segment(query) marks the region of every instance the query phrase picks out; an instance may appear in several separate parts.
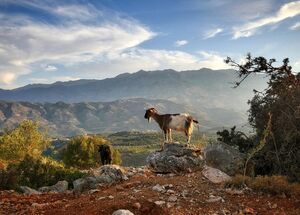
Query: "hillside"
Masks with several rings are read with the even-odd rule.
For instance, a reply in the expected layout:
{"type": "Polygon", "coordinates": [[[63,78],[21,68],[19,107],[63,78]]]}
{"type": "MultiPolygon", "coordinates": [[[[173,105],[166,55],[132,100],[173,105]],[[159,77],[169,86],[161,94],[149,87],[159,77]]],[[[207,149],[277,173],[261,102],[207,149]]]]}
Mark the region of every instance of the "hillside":
{"type": "Polygon", "coordinates": [[[96,102],[74,103],[70,104],[61,102],[53,103],[40,103],[18,102],[0,102],[0,129],[11,128],[20,122],[25,119],[30,119],[38,121],[42,127],[46,129],[51,136],[70,136],[87,133],[102,133],[137,130],[138,131],[157,130],[158,128],[155,122],[149,124],[144,118],[144,112],[146,108],[154,106],[160,111],[164,113],[171,113],[186,112],[190,113],[198,119],[200,123],[200,130],[205,130],[227,125],[234,122],[241,123],[245,120],[241,114],[237,113],[228,121],[221,118],[218,122],[210,119],[214,117],[210,114],[193,108],[191,106],[179,104],[165,100],[128,99],[126,100],[119,100],[111,102],[96,102]]]}
{"type": "Polygon", "coordinates": [[[236,79],[236,74],[234,70],[213,70],[204,68],[199,70],[187,71],[178,72],[174,70],[150,71],[141,71],[131,74],[125,73],[115,77],[101,80],[81,80],[65,82],[58,82],[51,84],[34,84],[11,90],[0,90],[0,100],[13,101],[44,102],[56,102],[61,101],[69,103],[78,102],[92,102],[99,101],[104,102],[132,98],[161,99],[165,99],[180,103],[192,105],[200,109],[205,108],[209,109],[216,108],[242,110],[246,110],[246,101],[252,97],[252,89],[255,88],[261,89],[265,82],[258,76],[247,79],[243,86],[237,89],[232,89],[233,83],[236,79]]]}
{"type": "Polygon", "coordinates": [[[299,214],[300,210],[298,196],[288,197],[284,194],[275,196],[264,193],[258,193],[250,190],[249,188],[244,190],[226,189],[223,185],[214,184],[209,181],[199,172],[178,175],[170,174],[165,175],[152,173],[139,168],[139,172],[128,180],[116,185],[108,186],[104,186],[79,195],[75,195],[71,192],[67,193],[46,193],[38,195],[25,195],[10,191],[4,191],[0,192],[0,214],[75,214],[95,214],[110,215],[115,211],[119,209],[127,209],[138,215],[148,214],[153,215],[162,214],[160,215],[211,214],[247,214],[251,215],[258,214],[299,214]],[[158,192],[152,189],[157,185],[169,187],[166,192],[158,192]]]}

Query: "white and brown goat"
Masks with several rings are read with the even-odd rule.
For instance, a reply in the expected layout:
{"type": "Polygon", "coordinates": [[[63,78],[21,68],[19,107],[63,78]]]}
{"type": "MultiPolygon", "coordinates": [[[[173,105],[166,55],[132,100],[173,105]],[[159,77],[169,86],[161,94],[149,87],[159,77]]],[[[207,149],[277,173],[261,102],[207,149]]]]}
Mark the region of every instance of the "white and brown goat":
{"type": "Polygon", "coordinates": [[[193,123],[198,123],[198,121],[188,114],[184,113],[172,114],[158,114],[157,110],[154,108],[150,108],[146,110],[144,117],[144,118],[148,119],[149,123],[152,117],[157,123],[158,123],[160,128],[163,130],[164,134],[164,138],[166,142],[171,142],[172,140],[172,136],[171,131],[173,130],[177,131],[181,131],[185,133],[187,140],[187,144],[190,144],[190,141],[193,130],[193,123]]]}

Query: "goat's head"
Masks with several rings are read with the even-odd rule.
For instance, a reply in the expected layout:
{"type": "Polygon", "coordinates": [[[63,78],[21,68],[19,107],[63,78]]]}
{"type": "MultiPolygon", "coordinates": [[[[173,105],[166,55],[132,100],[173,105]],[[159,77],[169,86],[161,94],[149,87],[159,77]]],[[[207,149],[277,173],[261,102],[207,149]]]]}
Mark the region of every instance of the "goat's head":
{"type": "Polygon", "coordinates": [[[154,108],[150,108],[148,109],[147,109],[145,114],[144,117],[146,120],[147,118],[149,123],[151,119],[152,116],[153,118],[153,115],[157,113],[157,110],[154,108]]]}

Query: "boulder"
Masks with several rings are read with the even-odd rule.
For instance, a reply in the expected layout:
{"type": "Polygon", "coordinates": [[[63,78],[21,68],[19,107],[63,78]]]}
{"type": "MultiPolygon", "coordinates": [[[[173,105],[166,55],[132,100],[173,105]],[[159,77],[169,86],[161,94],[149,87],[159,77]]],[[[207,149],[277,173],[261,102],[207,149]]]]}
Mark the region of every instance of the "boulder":
{"type": "Polygon", "coordinates": [[[236,174],[242,174],[243,172],[244,164],[246,156],[245,154],[241,153],[236,149],[224,143],[219,143],[211,144],[205,147],[204,152],[204,157],[206,165],[207,165],[220,170],[231,176],[235,175],[236,174]]]}
{"type": "Polygon", "coordinates": [[[51,190],[54,191],[58,192],[59,193],[65,192],[68,188],[68,182],[64,180],[62,181],[58,181],[55,185],[51,186],[51,190]]]}
{"type": "Polygon", "coordinates": [[[155,172],[160,173],[174,173],[189,172],[199,170],[201,170],[204,164],[204,160],[203,160],[202,156],[197,153],[197,150],[190,148],[182,144],[176,143],[166,143],[163,150],[150,153],[147,158],[147,162],[150,169],[155,172]]]}
{"type": "Polygon", "coordinates": [[[80,178],[74,181],[73,182],[74,192],[76,193],[80,193],[86,190],[95,189],[96,189],[97,185],[97,181],[95,177],[86,177],[84,178],[80,178]]]}
{"type": "Polygon", "coordinates": [[[112,215],[134,215],[131,211],[122,209],[120,209],[114,212],[113,213],[112,215]]]}
{"type": "Polygon", "coordinates": [[[40,192],[36,190],[26,186],[20,186],[20,188],[24,194],[28,195],[35,194],[40,194],[40,192]]]}
{"type": "Polygon", "coordinates": [[[225,182],[231,179],[231,177],[225,173],[215,168],[214,168],[207,166],[206,165],[202,171],[203,176],[207,178],[207,179],[213,183],[217,183],[216,184],[225,182]]]}
{"type": "Polygon", "coordinates": [[[116,165],[105,165],[93,171],[93,174],[96,179],[98,183],[117,183],[119,182],[127,179],[127,175],[126,177],[125,172],[120,166],[116,165]]]}

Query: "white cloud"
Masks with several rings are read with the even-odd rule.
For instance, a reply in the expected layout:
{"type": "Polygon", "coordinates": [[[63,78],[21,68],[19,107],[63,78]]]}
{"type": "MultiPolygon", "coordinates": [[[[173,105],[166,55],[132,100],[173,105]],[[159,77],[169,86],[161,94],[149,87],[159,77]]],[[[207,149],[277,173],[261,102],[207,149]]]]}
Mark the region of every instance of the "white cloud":
{"type": "Polygon", "coordinates": [[[292,71],[296,73],[300,73],[300,60],[298,61],[297,61],[294,63],[292,71]]]}
{"type": "Polygon", "coordinates": [[[300,22],[297,22],[289,28],[292,30],[299,30],[300,28],[300,22]]]}
{"type": "Polygon", "coordinates": [[[130,73],[135,72],[141,69],[146,70],[153,70],[174,69],[179,71],[186,70],[190,70],[199,69],[204,67],[214,69],[226,69],[230,67],[224,63],[225,56],[219,54],[214,52],[202,51],[194,55],[185,52],[179,51],[160,50],[146,49],[136,48],[132,48],[127,50],[123,52],[105,56],[105,58],[100,60],[95,63],[91,64],[83,64],[78,67],[71,67],[67,69],[74,71],[78,74],[84,69],[90,72],[83,78],[104,78],[108,76],[100,76],[104,74],[99,73],[99,71],[109,71],[109,78],[125,72],[129,72],[130,73]]]}
{"type": "Polygon", "coordinates": [[[175,46],[178,47],[183,46],[189,43],[188,42],[187,40],[178,40],[175,42],[175,46]]]}
{"type": "Polygon", "coordinates": [[[44,69],[46,70],[44,71],[53,72],[51,71],[56,71],[57,69],[58,68],[52,65],[47,65],[44,69]]]}
{"type": "Polygon", "coordinates": [[[208,39],[214,37],[218,34],[222,32],[224,30],[221,28],[215,28],[217,29],[213,29],[206,31],[203,35],[203,39],[208,39]]]}
{"type": "MultiPolygon", "coordinates": [[[[110,14],[107,18],[104,13],[90,6],[74,6],[54,6],[49,12],[55,14],[60,22],[55,25],[38,21],[32,17],[8,15],[9,14],[0,14],[4,19],[0,20],[0,77],[5,75],[6,79],[2,83],[11,83],[21,75],[30,73],[36,69],[41,67],[41,64],[50,65],[44,69],[47,71],[53,71],[58,69],[50,64],[59,64],[68,65],[79,64],[85,62],[91,62],[98,58],[114,52],[121,52],[129,48],[137,46],[143,42],[152,38],[156,35],[146,27],[132,19],[119,18],[117,14],[110,14]],[[85,21],[79,20],[65,20],[64,17],[72,18],[76,14],[85,18],[85,21]],[[7,76],[7,71],[11,71],[14,76],[7,76]],[[101,22],[94,18],[102,17],[101,22]]],[[[47,7],[42,9],[48,9],[47,7]]]]}
{"type": "Polygon", "coordinates": [[[243,25],[236,27],[233,28],[233,39],[237,39],[241,37],[249,37],[253,35],[257,32],[258,29],[267,25],[274,24],[275,24],[289,18],[296,16],[300,14],[300,1],[295,1],[293,2],[287,3],[282,6],[281,7],[276,13],[270,16],[263,18],[257,19],[253,21],[246,23],[243,25]]]}

